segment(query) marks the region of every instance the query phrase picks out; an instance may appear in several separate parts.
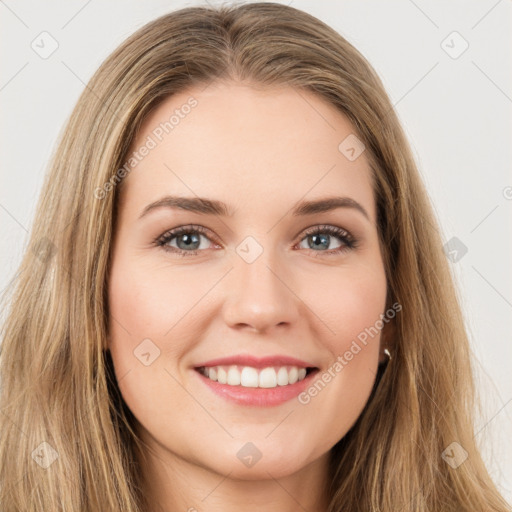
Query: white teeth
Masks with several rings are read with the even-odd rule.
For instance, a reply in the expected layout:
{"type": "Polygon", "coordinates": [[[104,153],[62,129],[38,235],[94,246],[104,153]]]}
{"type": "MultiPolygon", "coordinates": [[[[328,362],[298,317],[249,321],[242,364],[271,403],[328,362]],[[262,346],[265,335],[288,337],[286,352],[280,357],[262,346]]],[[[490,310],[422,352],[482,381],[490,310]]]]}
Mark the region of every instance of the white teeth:
{"type": "Polygon", "coordinates": [[[245,387],[258,387],[259,381],[258,375],[258,371],[254,368],[248,367],[243,367],[241,374],[241,385],[245,387]]]}
{"type": "Polygon", "coordinates": [[[274,368],[270,367],[271,368],[265,368],[260,371],[259,378],[259,388],[273,388],[277,386],[277,377],[276,372],[274,368]]]}
{"type": "Polygon", "coordinates": [[[290,370],[289,375],[289,383],[292,384],[293,384],[298,381],[298,370],[296,367],[292,367],[290,370]]]}
{"type": "Polygon", "coordinates": [[[227,382],[227,372],[222,367],[218,367],[217,370],[217,378],[218,382],[222,384],[226,384],[227,382]]]}
{"type": "Polygon", "coordinates": [[[252,367],[232,365],[228,367],[224,366],[206,367],[201,369],[200,372],[211,380],[224,384],[234,386],[268,388],[272,388],[293,384],[304,379],[306,375],[306,368],[299,368],[295,366],[271,367],[264,368],[260,370],[252,367]]]}
{"type": "Polygon", "coordinates": [[[229,368],[227,376],[227,384],[232,386],[236,386],[240,385],[241,381],[241,375],[236,366],[233,366],[229,368]]]}
{"type": "Polygon", "coordinates": [[[283,367],[281,367],[278,372],[277,375],[277,384],[281,386],[286,385],[289,383],[288,371],[283,367]]]}

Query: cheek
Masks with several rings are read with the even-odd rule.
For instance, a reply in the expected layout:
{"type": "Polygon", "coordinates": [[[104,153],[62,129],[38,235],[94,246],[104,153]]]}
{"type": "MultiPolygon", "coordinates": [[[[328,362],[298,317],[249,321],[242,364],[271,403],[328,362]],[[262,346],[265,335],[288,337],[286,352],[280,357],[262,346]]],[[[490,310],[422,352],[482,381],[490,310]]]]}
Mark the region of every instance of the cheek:
{"type": "Polygon", "coordinates": [[[109,346],[118,374],[140,368],[140,361],[136,359],[137,354],[151,352],[151,358],[155,358],[150,368],[173,366],[180,361],[193,344],[193,340],[201,339],[202,323],[197,321],[198,314],[204,313],[205,303],[201,301],[218,279],[218,275],[207,269],[201,272],[188,272],[178,265],[174,267],[126,256],[119,253],[113,262],[109,282],[109,303],[110,319],[109,346]]]}
{"type": "Polygon", "coordinates": [[[195,286],[191,283],[179,284],[179,274],[174,275],[165,269],[151,268],[136,261],[118,259],[112,269],[109,290],[109,302],[112,318],[113,328],[118,330],[122,325],[134,338],[162,338],[185,312],[185,305],[189,303],[188,296],[196,296],[193,292],[195,286]]]}
{"type": "Polygon", "coordinates": [[[386,288],[385,281],[377,278],[367,278],[349,284],[340,294],[337,304],[339,311],[339,319],[336,324],[336,328],[342,335],[343,342],[340,347],[340,350],[348,350],[347,345],[351,345],[353,340],[358,340],[364,343],[365,337],[370,331],[375,339],[380,334],[375,332],[376,326],[385,308],[386,288]]]}
{"type": "Polygon", "coordinates": [[[112,264],[109,282],[109,347],[114,365],[115,374],[124,400],[137,419],[145,426],[146,422],[159,421],[163,430],[170,421],[171,412],[167,405],[170,396],[179,397],[182,391],[179,385],[169,375],[168,368],[174,376],[174,371],[169,363],[179,359],[186,345],[177,340],[172,329],[180,317],[184,316],[183,306],[184,298],[182,293],[173,293],[173,280],[161,269],[152,268],[135,258],[124,258],[119,254],[112,264]]]}
{"type": "Polygon", "coordinates": [[[141,361],[136,359],[139,349],[142,353],[151,352],[151,358],[157,361],[162,349],[161,343],[162,335],[172,327],[172,304],[162,300],[161,293],[162,283],[159,288],[156,282],[152,281],[151,275],[138,264],[126,258],[117,256],[112,266],[109,282],[109,346],[115,366],[118,377],[135,368],[139,369],[141,361]]]}
{"type": "Polygon", "coordinates": [[[329,276],[318,281],[319,287],[309,300],[318,308],[315,312],[329,329],[322,337],[322,345],[329,351],[330,359],[328,365],[302,396],[301,402],[314,418],[325,417],[325,439],[340,438],[346,433],[360,415],[368,399],[375,380],[377,370],[381,329],[381,318],[385,311],[386,283],[384,269],[377,262],[369,266],[340,268],[335,272],[329,272],[329,276]]]}
{"type": "Polygon", "coordinates": [[[349,349],[354,340],[364,341],[367,336],[367,348],[366,353],[374,353],[378,348],[378,339],[381,332],[375,333],[375,327],[384,312],[387,288],[384,270],[378,263],[371,267],[354,267],[340,268],[335,271],[331,268],[324,275],[318,274],[315,278],[315,286],[307,286],[307,301],[325,328],[321,330],[326,333],[322,336],[324,344],[334,358],[349,349]],[[370,337],[376,340],[371,348],[368,341],[370,337]],[[371,337],[367,332],[373,333],[371,337]]]}
{"type": "Polygon", "coordinates": [[[327,448],[334,439],[340,439],[352,426],[360,415],[371,393],[377,371],[380,337],[382,325],[380,320],[385,311],[386,281],[383,269],[378,263],[370,267],[342,269],[325,280],[322,294],[316,294],[317,305],[321,305],[323,309],[319,315],[332,332],[323,337],[323,343],[331,355],[331,362],[299,399],[312,418],[324,418],[323,426],[325,430],[320,437],[327,448]]]}

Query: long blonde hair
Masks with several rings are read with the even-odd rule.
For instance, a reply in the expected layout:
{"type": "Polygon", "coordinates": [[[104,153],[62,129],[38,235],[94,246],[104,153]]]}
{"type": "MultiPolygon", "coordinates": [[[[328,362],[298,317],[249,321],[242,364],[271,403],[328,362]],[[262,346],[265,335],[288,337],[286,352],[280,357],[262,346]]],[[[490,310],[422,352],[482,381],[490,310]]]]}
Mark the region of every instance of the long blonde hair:
{"type": "Polygon", "coordinates": [[[63,131],[42,190],[28,246],[15,281],[0,348],[0,506],[2,512],[47,510],[133,512],[148,511],[138,461],[143,448],[134,432],[133,417],[121,398],[106,345],[109,309],[106,290],[119,187],[111,186],[99,199],[97,191],[119,174],[141,122],[162,99],[193,86],[223,79],[266,86],[287,85],[316,93],[347,116],[365,145],[371,163],[380,237],[388,283],[388,304],[399,302],[403,310],[394,320],[393,357],[356,424],[331,450],[330,512],[347,511],[510,511],[488,474],[473,437],[474,392],[469,346],[457,295],[434,216],[407,141],[381,81],[364,57],[339,34],[312,16],[291,7],[266,2],[216,8],[192,7],[169,13],[142,27],[108,57],[84,90],[63,131]],[[455,469],[441,455],[455,441],[468,453],[467,459],[455,469]]]}

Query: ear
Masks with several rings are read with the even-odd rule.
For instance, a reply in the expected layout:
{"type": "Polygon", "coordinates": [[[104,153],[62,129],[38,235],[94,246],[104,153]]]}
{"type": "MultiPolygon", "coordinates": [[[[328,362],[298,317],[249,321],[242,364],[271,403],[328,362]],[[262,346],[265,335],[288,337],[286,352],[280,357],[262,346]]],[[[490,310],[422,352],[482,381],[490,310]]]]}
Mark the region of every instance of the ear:
{"type": "Polygon", "coordinates": [[[395,319],[390,319],[383,327],[381,333],[379,353],[379,363],[383,363],[388,360],[388,356],[383,352],[387,348],[392,355],[395,349],[396,329],[395,319]]]}

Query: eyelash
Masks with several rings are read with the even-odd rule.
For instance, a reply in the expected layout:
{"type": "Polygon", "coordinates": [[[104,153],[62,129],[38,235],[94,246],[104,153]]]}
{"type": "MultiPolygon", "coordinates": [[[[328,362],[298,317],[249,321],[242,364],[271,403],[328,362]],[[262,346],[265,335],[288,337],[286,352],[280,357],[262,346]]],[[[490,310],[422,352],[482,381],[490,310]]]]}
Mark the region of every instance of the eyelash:
{"type": "MultiPolygon", "coordinates": [[[[335,226],[325,225],[319,225],[305,231],[298,243],[302,242],[306,237],[319,234],[324,234],[333,235],[339,238],[343,244],[340,248],[324,251],[315,251],[308,249],[310,251],[322,253],[328,256],[340,254],[354,249],[358,247],[358,241],[347,231],[341,228],[335,226]]],[[[211,232],[204,227],[197,225],[189,225],[173,229],[166,232],[162,235],[155,239],[153,243],[167,252],[171,252],[181,257],[187,257],[196,255],[204,250],[197,250],[185,251],[179,248],[171,247],[167,245],[173,239],[183,234],[198,233],[207,237],[211,232]]]]}

